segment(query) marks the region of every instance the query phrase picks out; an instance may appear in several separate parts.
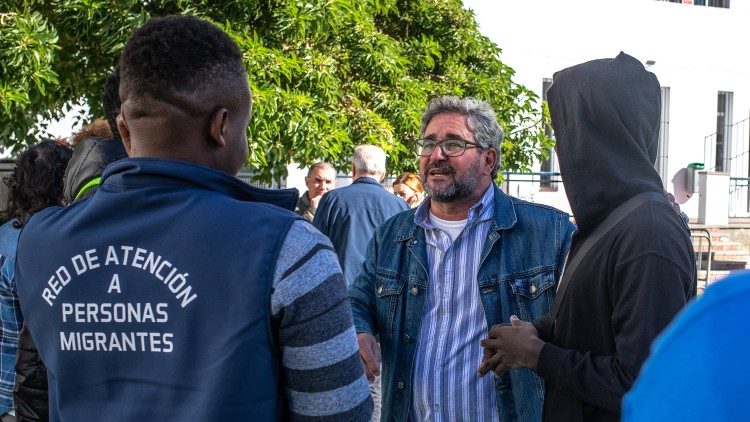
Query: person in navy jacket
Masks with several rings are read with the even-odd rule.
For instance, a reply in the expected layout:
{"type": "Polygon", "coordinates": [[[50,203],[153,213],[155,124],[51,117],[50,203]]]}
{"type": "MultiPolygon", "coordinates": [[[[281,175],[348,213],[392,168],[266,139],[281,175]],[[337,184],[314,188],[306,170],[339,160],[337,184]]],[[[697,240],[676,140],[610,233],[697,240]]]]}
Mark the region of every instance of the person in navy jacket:
{"type": "Polygon", "coordinates": [[[296,190],[266,190],[252,187],[234,177],[248,156],[247,130],[252,100],[239,48],[224,32],[208,22],[189,16],[154,18],[132,33],[119,60],[121,110],[116,124],[129,157],[107,166],[97,192],[64,208],[54,207],[34,216],[20,235],[16,266],[20,299],[29,329],[48,370],[50,420],[276,420],[310,418],[333,420],[370,420],[372,403],[361,363],[343,278],[330,242],[303,219],[292,212],[298,196],[296,190]]]}

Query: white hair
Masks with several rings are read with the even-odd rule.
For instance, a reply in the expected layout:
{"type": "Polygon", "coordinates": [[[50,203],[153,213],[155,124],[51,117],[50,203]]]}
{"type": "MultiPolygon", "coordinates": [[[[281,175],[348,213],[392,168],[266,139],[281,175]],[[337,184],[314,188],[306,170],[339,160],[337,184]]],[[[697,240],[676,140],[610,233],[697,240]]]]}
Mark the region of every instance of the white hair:
{"type": "Polygon", "coordinates": [[[351,161],[356,175],[369,175],[381,177],[385,175],[386,169],[386,153],[380,148],[373,145],[360,145],[355,148],[351,161]]]}

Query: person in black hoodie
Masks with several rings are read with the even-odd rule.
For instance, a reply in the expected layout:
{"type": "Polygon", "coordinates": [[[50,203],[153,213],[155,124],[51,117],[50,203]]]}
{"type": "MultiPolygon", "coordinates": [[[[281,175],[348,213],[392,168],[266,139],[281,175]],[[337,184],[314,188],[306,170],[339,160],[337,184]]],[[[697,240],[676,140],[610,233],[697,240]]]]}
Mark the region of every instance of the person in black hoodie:
{"type": "Polygon", "coordinates": [[[663,195],[662,182],[654,167],[660,119],[660,86],[657,78],[636,59],[622,52],[616,58],[594,60],[556,72],[548,93],[550,112],[557,142],[556,147],[564,186],[578,229],[574,235],[568,264],[575,260],[585,242],[615,209],[637,195],[652,191],[651,199],[642,202],[609,230],[582,256],[567,285],[560,287],[556,319],[552,313],[530,324],[511,317],[511,323],[493,327],[483,344],[487,350],[479,373],[494,370],[498,375],[509,369],[528,367],[536,371],[545,381],[544,421],[619,421],[622,396],[629,390],[649,352],[652,341],[694,295],[696,287],[696,270],[688,228],[663,195]]]}

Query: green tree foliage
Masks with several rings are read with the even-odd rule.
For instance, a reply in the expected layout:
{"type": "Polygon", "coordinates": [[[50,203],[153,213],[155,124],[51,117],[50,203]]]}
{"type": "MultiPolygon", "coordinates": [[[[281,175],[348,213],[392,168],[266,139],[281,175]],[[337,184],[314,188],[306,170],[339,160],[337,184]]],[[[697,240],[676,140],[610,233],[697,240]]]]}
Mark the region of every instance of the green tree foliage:
{"type": "Polygon", "coordinates": [[[499,60],[500,48],[479,33],[473,15],[457,0],[145,0],[133,1],[96,0],[8,1],[0,9],[0,139],[6,147],[17,148],[44,135],[45,129],[40,122],[59,117],[76,105],[89,104],[84,120],[102,115],[99,97],[104,78],[112,68],[130,32],[152,16],[187,12],[210,20],[230,34],[242,49],[254,97],[253,116],[249,130],[250,155],[247,161],[261,181],[282,178],[290,161],[306,166],[323,158],[346,170],[353,146],[363,143],[379,145],[389,153],[389,169],[394,173],[415,169],[417,162],[411,146],[419,133],[420,115],[430,97],[447,94],[477,97],[491,102],[506,133],[503,149],[503,169],[526,170],[552,143],[540,130],[542,117],[535,94],[512,80],[513,70],[499,60]]]}

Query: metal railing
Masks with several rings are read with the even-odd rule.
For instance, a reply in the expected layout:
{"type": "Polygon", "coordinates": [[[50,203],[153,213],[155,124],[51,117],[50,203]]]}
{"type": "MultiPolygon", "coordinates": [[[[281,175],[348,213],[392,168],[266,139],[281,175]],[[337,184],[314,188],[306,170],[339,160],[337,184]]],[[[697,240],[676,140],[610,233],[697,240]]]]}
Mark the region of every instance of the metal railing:
{"type": "Polygon", "coordinates": [[[257,182],[252,180],[253,175],[252,171],[242,170],[235,176],[239,179],[253,186],[270,189],[282,189],[286,188],[286,179],[283,179],[278,183],[274,181],[270,183],[261,182],[257,182]]]}
{"type": "Polygon", "coordinates": [[[729,190],[729,218],[750,217],[750,177],[730,177],[729,190]]]}
{"type": "Polygon", "coordinates": [[[531,172],[527,173],[511,172],[502,172],[503,179],[503,183],[505,186],[505,191],[509,192],[511,183],[530,183],[539,185],[540,188],[549,188],[552,190],[557,190],[557,184],[562,182],[561,177],[559,172],[531,172]]]}
{"type": "Polygon", "coordinates": [[[718,171],[730,173],[732,177],[750,177],[750,117],[733,124],[724,126],[721,132],[715,132],[704,137],[704,158],[705,168],[709,171],[718,171]],[[717,148],[717,143],[725,146],[717,148]]]}
{"type": "Polygon", "coordinates": [[[699,292],[707,286],[710,277],[713,254],[712,247],[712,239],[711,234],[707,229],[701,228],[690,228],[691,237],[699,239],[697,245],[694,243],[696,259],[697,281],[697,285],[696,287],[699,292]],[[706,243],[706,247],[704,251],[704,239],[706,243]],[[704,266],[704,260],[705,262],[705,269],[704,266]]]}

